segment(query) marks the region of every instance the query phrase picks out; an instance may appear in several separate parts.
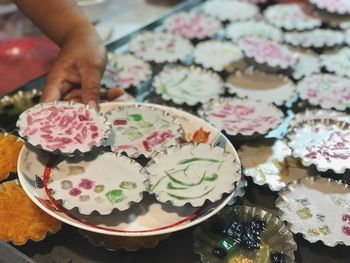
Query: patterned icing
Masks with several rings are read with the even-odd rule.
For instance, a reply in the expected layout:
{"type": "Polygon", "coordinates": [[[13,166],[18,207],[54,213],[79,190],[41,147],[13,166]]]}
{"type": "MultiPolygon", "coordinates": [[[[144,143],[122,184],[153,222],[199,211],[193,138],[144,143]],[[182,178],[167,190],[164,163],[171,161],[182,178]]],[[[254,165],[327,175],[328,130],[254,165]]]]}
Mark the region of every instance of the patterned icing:
{"type": "Polygon", "coordinates": [[[21,114],[17,123],[17,127],[19,127],[19,132],[20,136],[25,137],[29,143],[35,146],[40,146],[45,150],[52,152],[58,150],[63,153],[72,153],[76,150],[83,152],[90,151],[93,146],[101,146],[105,138],[109,133],[107,124],[105,124],[104,119],[96,110],[88,108],[84,104],[65,102],[52,102],[37,105],[27,110],[21,114]]]}
{"type": "Polygon", "coordinates": [[[221,27],[221,23],[215,18],[205,14],[189,13],[184,12],[180,12],[166,19],[164,23],[166,30],[174,34],[176,34],[188,39],[203,39],[207,37],[212,37],[221,27]]]}
{"type": "Polygon", "coordinates": [[[344,41],[344,34],[340,31],[336,30],[324,29],[315,29],[315,30],[304,32],[286,33],[284,36],[286,42],[292,45],[297,46],[301,46],[305,48],[309,48],[312,47],[316,48],[327,47],[333,47],[337,45],[341,45],[344,41]]]}
{"type": "Polygon", "coordinates": [[[180,125],[174,121],[173,117],[160,110],[155,109],[148,107],[138,107],[131,106],[127,107],[117,108],[106,113],[107,120],[112,124],[111,135],[105,144],[109,145],[114,152],[125,152],[132,157],[137,157],[142,154],[147,157],[167,146],[174,145],[178,139],[182,136],[182,130],[180,125]]]}
{"type": "Polygon", "coordinates": [[[288,189],[280,191],[280,197],[277,202],[277,206],[282,212],[281,219],[289,223],[291,231],[295,233],[302,233],[305,239],[313,243],[320,240],[326,245],[333,247],[339,243],[350,245],[350,235],[348,231],[350,228],[350,216],[349,212],[350,200],[350,195],[349,188],[339,182],[329,179],[318,177],[307,177],[289,184],[288,189]]]}
{"type": "Polygon", "coordinates": [[[226,85],[230,94],[236,94],[241,97],[247,97],[253,100],[262,101],[268,103],[273,103],[277,105],[282,105],[296,94],[296,90],[294,85],[292,81],[286,77],[280,75],[264,73],[256,70],[252,72],[248,71],[244,72],[238,72],[234,74],[229,76],[226,81],[226,85]]]}
{"type": "Polygon", "coordinates": [[[293,66],[297,62],[297,58],[295,54],[286,47],[270,40],[265,39],[253,36],[244,36],[239,39],[238,43],[239,47],[243,50],[247,57],[254,59],[258,63],[266,63],[272,67],[279,67],[285,69],[293,66]]]}
{"type": "Polygon", "coordinates": [[[203,7],[204,12],[216,17],[222,21],[227,21],[225,20],[234,21],[245,20],[254,18],[257,14],[259,10],[256,5],[250,3],[233,0],[210,0],[205,3],[203,7]]]}
{"type": "Polygon", "coordinates": [[[64,207],[68,209],[78,208],[80,213],[88,215],[95,211],[103,215],[110,214],[113,209],[124,210],[128,209],[131,202],[139,202],[142,198],[142,192],[146,190],[146,178],[140,172],[142,166],[125,156],[118,156],[113,153],[106,153],[94,154],[96,153],[69,158],[57,165],[52,172],[51,181],[48,186],[53,190],[53,197],[57,200],[61,200],[64,207]]]}
{"type": "Polygon", "coordinates": [[[291,150],[284,141],[277,140],[271,145],[265,145],[253,146],[243,145],[237,154],[239,154],[243,169],[243,173],[247,176],[251,176],[256,184],[261,185],[267,184],[272,191],[277,191],[286,186],[286,184],[293,181],[307,176],[308,172],[298,161],[291,156],[291,150]]]}
{"type": "Polygon", "coordinates": [[[255,133],[264,134],[271,129],[275,128],[282,122],[284,115],[279,109],[271,104],[245,99],[227,99],[229,98],[215,101],[203,106],[204,118],[209,122],[221,130],[224,130],[227,134],[232,135],[242,134],[243,135],[251,135],[255,133]]]}
{"type": "Polygon", "coordinates": [[[226,36],[234,41],[238,41],[239,38],[246,35],[251,35],[272,40],[277,42],[281,42],[283,38],[283,34],[281,30],[263,21],[244,21],[240,22],[237,22],[229,24],[226,29],[226,36]]]}
{"type": "Polygon", "coordinates": [[[207,199],[213,202],[221,198],[223,193],[231,193],[235,188],[234,184],[241,177],[233,172],[240,169],[235,160],[233,155],[225,153],[223,149],[219,147],[212,147],[207,144],[199,144],[197,145],[189,144],[179,147],[172,147],[167,149],[165,153],[161,153],[155,156],[151,162],[145,168],[149,181],[149,192],[156,194],[157,199],[161,202],[171,201],[174,206],[182,206],[189,202],[193,206],[201,206],[207,199]]]}
{"type": "Polygon", "coordinates": [[[325,67],[327,71],[332,72],[333,72],[338,75],[343,76],[350,77],[350,48],[344,48],[335,53],[329,54],[325,54],[321,55],[321,65],[325,67]]]}
{"type": "Polygon", "coordinates": [[[310,0],[311,3],[317,6],[317,8],[326,10],[327,11],[331,13],[342,14],[342,15],[346,14],[350,14],[350,2],[347,0],[310,0]]]}
{"type": "Polygon", "coordinates": [[[171,100],[178,104],[185,103],[189,105],[193,105],[206,102],[213,98],[217,98],[220,94],[224,93],[223,83],[220,77],[215,73],[195,67],[176,67],[172,68],[170,67],[164,69],[160,74],[156,76],[153,85],[157,93],[161,95],[164,100],[171,100]],[[206,88],[210,86],[210,89],[206,88]]]}
{"type": "Polygon", "coordinates": [[[303,30],[310,29],[321,26],[321,20],[317,17],[309,14],[305,12],[301,6],[297,4],[277,4],[269,7],[265,10],[264,15],[267,21],[272,24],[278,27],[283,28],[287,30],[303,30]]]}
{"type": "Polygon", "coordinates": [[[220,41],[211,40],[202,42],[197,45],[194,51],[194,60],[197,64],[201,64],[204,68],[211,68],[217,71],[221,71],[227,66],[234,62],[236,62],[242,59],[243,55],[239,47],[232,43],[227,41],[220,41]]]}
{"type": "Polygon", "coordinates": [[[321,108],[329,109],[334,108],[338,110],[344,110],[350,107],[350,79],[331,74],[316,74],[305,78],[299,82],[297,86],[297,90],[301,98],[308,100],[310,104],[323,107],[321,108]]]}
{"type": "Polygon", "coordinates": [[[109,87],[114,87],[119,86],[124,88],[128,88],[132,86],[136,86],[150,77],[151,73],[151,69],[149,64],[134,56],[130,54],[126,54],[108,53],[108,63],[104,75],[102,79],[102,85],[109,87]]]}
{"type": "Polygon", "coordinates": [[[170,33],[160,32],[151,32],[147,31],[139,34],[131,39],[129,46],[130,51],[134,53],[137,56],[147,61],[154,61],[158,63],[170,62],[174,62],[178,60],[183,58],[188,55],[192,52],[192,46],[189,40],[183,38],[170,33]]]}
{"type": "Polygon", "coordinates": [[[337,173],[344,173],[345,169],[350,169],[350,129],[340,128],[335,125],[328,126],[319,123],[315,125],[310,125],[304,124],[303,126],[295,128],[293,133],[289,137],[290,141],[288,145],[292,148],[292,155],[301,159],[304,165],[309,165],[314,164],[319,171],[327,171],[329,168],[337,173]]]}

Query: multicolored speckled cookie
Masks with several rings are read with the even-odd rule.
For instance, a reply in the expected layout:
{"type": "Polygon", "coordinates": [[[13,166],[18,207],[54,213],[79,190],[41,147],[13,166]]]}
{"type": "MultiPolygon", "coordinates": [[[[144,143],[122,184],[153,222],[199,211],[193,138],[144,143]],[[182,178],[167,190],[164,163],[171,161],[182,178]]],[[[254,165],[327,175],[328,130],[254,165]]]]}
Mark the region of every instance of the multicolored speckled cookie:
{"type": "Polygon", "coordinates": [[[179,123],[175,121],[175,118],[164,111],[146,105],[137,104],[129,106],[120,106],[106,113],[106,116],[108,120],[112,125],[110,138],[106,141],[106,145],[110,146],[112,151],[119,153],[125,152],[128,156],[136,158],[142,154],[147,157],[149,157],[153,154],[162,150],[164,148],[176,144],[178,139],[183,136],[183,131],[179,123]]]}
{"type": "Polygon", "coordinates": [[[340,181],[336,181],[332,179],[312,176],[301,179],[293,182],[279,192],[279,197],[276,202],[276,206],[280,209],[280,217],[283,221],[287,221],[290,229],[294,234],[301,233],[306,240],[312,243],[319,241],[323,242],[327,246],[334,247],[340,244],[350,245],[350,214],[349,210],[350,204],[350,189],[348,185],[344,184],[340,181]]]}
{"type": "Polygon", "coordinates": [[[106,152],[92,153],[69,158],[58,164],[53,170],[48,187],[53,190],[52,195],[57,200],[61,200],[64,208],[69,209],[77,208],[81,214],[88,215],[95,211],[102,215],[106,215],[111,214],[114,209],[125,210],[129,208],[132,202],[140,202],[146,189],[146,178],[140,172],[142,166],[133,160],[125,156],[106,152]]]}

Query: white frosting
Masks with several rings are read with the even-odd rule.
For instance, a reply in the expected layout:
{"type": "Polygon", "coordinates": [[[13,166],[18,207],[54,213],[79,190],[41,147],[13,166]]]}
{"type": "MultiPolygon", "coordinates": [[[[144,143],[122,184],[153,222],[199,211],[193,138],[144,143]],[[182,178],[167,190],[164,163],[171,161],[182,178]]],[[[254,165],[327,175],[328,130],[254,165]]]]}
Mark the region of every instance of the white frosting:
{"type": "Polygon", "coordinates": [[[333,54],[327,54],[321,55],[321,65],[325,67],[327,71],[332,72],[333,72],[338,75],[343,76],[350,77],[350,48],[344,48],[333,54]]]}
{"type": "Polygon", "coordinates": [[[287,30],[303,30],[310,29],[321,26],[321,21],[318,17],[307,14],[303,10],[299,4],[277,4],[269,6],[265,11],[264,15],[267,21],[272,24],[278,27],[283,28],[287,30]]]}
{"type": "Polygon", "coordinates": [[[207,105],[203,105],[203,113],[205,119],[219,129],[224,131],[230,135],[234,135],[241,134],[247,136],[252,135],[255,133],[264,134],[268,131],[278,126],[282,121],[284,116],[281,110],[271,104],[245,99],[226,98],[221,100],[211,102],[207,105]]]}
{"type": "Polygon", "coordinates": [[[306,32],[302,32],[286,33],[284,36],[286,42],[292,45],[296,46],[300,46],[306,48],[315,47],[313,48],[329,47],[333,47],[342,44],[344,41],[344,36],[343,32],[337,30],[323,29],[317,29],[310,31],[306,32]]]}
{"type": "Polygon", "coordinates": [[[212,148],[209,144],[199,144],[195,146],[192,144],[188,144],[181,147],[172,147],[167,149],[165,153],[161,153],[155,156],[150,163],[145,169],[147,172],[149,180],[149,191],[156,194],[157,198],[160,202],[165,202],[170,201],[175,206],[184,206],[187,202],[196,207],[203,205],[206,199],[214,202],[220,199],[224,193],[231,193],[234,189],[234,183],[241,179],[233,172],[237,170],[237,166],[233,155],[224,153],[223,149],[219,147],[212,148]]]}
{"type": "Polygon", "coordinates": [[[177,139],[182,136],[182,127],[176,122],[175,122],[173,117],[160,110],[147,107],[136,107],[130,106],[117,108],[106,113],[107,120],[112,124],[111,137],[107,140],[106,145],[109,145],[113,151],[119,153],[124,152],[131,157],[137,157],[142,154],[148,157],[154,153],[159,151],[163,148],[177,143],[177,139]]]}
{"type": "Polygon", "coordinates": [[[89,215],[94,211],[98,212],[102,215],[107,215],[111,213],[113,209],[124,210],[128,209],[131,202],[138,202],[142,200],[142,192],[146,190],[146,177],[140,172],[142,166],[125,156],[118,156],[112,153],[102,153],[98,155],[87,155],[70,158],[62,162],[52,170],[52,181],[47,186],[53,190],[53,197],[57,200],[61,200],[64,207],[68,209],[78,208],[81,214],[89,215]],[[117,198],[113,201],[113,192],[110,191],[115,191],[117,198]]]}
{"type": "Polygon", "coordinates": [[[203,103],[209,101],[210,99],[217,98],[220,94],[224,93],[223,83],[220,77],[215,73],[195,67],[176,67],[172,68],[165,68],[160,74],[156,76],[153,85],[157,93],[161,95],[164,100],[171,100],[178,104],[182,104],[185,103],[189,105],[194,105],[198,103],[203,103]]]}
{"type": "Polygon", "coordinates": [[[283,34],[281,30],[263,21],[244,21],[240,22],[235,22],[228,25],[226,29],[226,36],[234,41],[238,41],[239,38],[246,35],[251,35],[272,40],[276,41],[277,42],[281,42],[283,38],[283,34]]]}
{"type": "Polygon", "coordinates": [[[174,62],[185,57],[185,56],[190,54],[192,50],[192,45],[188,40],[170,33],[160,32],[151,32],[147,31],[139,34],[132,39],[131,40],[129,46],[130,51],[134,53],[139,57],[147,61],[154,61],[158,63],[170,62],[174,62]]]}
{"type": "Polygon", "coordinates": [[[251,176],[256,184],[261,185],[267,184],[272,191],[278,191],[287,185],[286,184],[293,181],[307,176],[308,172],[297,160],[291,157],[291,149],[287,146],[285,142],[277,140],[273,145],[269,146],[262,145],[258,146],[253,146],[243,145],[237,154],[239,154],[243,169],[243,173],[247,176],[251,176]]]}
{"type": "Polygon", "coordinates": [[[203,8],[204,12],[216,17],[222,21],[227,21],[225,20],[234,21],[245,20],[254,18],[257,14],[259,10],[257,6],[253,4],[248,3],[234,0],[212,0],[205,2],[203,8]]]}
{"type": "Polygon", "coordinates": [[[113,87],[120,86],[118,87],[128,88],[132,86],[136,86],[150,77],[151,73],[151,69],[149,64],[131,54],[126,54],[108,53],[108,63],[104,75],[102,79],[102,85],[109,87],[113,87]]]}
{"type": "Polygon", "coordinates": [[[320,106],[323,108],[328,109],[334,108],[338,110],[344,110],[350,107],[350,79],[331,74],[316,74],[305,78],[298,83],[297,90],[301,98],[308,100],[310,104],[320,106]]]}
{"type": "Polygon", "coordinates": [[[234,62],[236,62],[243,59],[243,55],[239,47],[232,43],[227,41],[220,41],[211,40],[202,42],[197,45],[194,51],[194,59],[195,63],[200,64],[206,68],[211,68],[217,71],[221,71],[227,66],[234,62]]]}
{"type": "Polygon", "coordinates": [[[52,103],[39,104],[27,110],[21,114],[17,123],[17,127],[19,127],[19,132],[20,136],[25,137],[30,144],[41,147],[45,150],[52,152],[59,151],[63,153],[72,153],[77,150],[81,152],[89,152],[93,146],[100,146],[109,133],[109,127],[104,121],[103,117],[99,115],[97,111],[89,108],[82,104],[67,102],[50,102],[52,103]]]}
{"type": "Polygon", "coordinates": [[[344,173],[346,169],[350,168],[350,129],[341,129],[335,125],[327,126],[323,124],[317,124],[312,126],[305,124],[303,126],[296,128],[291,135],[289,135],[290,142],[288,144],[292,149],[292,155],[301,159],[303,164],[307,166],[314,164],[319,171],[326,171],[330,169],[337,173],[344,173]]]}
{"type": "Polygon", "coordinates": [[[202,39],[207,37],[211,37],[220,29],[221,25],[220,21],[215,18],[205,14],[189,13],[184,12],[180,12],[168,18],[164,21],[164,25],[167,31],[172,32],[170,33],[176,34],[188,39],[202,39]]]}
{"type": "Polygon", "coordinates": [[[281,220],[288,222],[292,233],[301,233],[306,240],[313,243],[321,240],[325,245],[333,247],[340,243],[350,246],[350,235],[345,234],[344,227],[349,227],[350,221],[349,211],[350,203],[350,192],[349,188],[339,182],[325,178],[317,177],[307,177],[297,182],[289,184],[289,190],[280,191],[280,200],[277,204],[278,208],[282,211],[281,220]]]}

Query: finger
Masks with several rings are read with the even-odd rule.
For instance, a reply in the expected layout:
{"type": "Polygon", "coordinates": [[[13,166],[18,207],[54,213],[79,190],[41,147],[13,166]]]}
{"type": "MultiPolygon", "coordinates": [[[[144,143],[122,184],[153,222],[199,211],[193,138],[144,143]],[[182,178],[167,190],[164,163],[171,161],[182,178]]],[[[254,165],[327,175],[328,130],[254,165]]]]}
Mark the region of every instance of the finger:
{"type": "Polygon", "coordinates": [[[105,95],[106,100],[112,101],[121,96],[125,93],[125,90],[123,88],[117,87],[118,88],[113,88],[108,90],[105,95]]]}
{"type": "Polygon", "coordinates": [[[40,101],[43,102],[47,102],[52,101],[59,100],[62,98],[63,94],[67,93],[69,90],[73,88],[73,84],[71,83],[62,81],[58,79],[54,79],[56,80],[48,80],[43,90],[42,95],[40,101]]]}
{"type": "Polygon", "coordinates": [[[99,101],[100,87],[101,73],[95,68],[91,68],[87,69],[82,69],[81,73],[82,81],[82,102],[89,105],[93,107],[97,107],[99,101]]]}
{"type": "Polygon", "coordinates": [[[75,102],[82,103],[81,98],[77,97],[75,97],[68,100],[70,101],[74,101],[75,102]]]}
{"type": "Polygon", "coordinates": [[[63,100],[71,100],[73,98],[80,98],[82,97],[82,93],[83,93],[82,89],[76,89],[72,90],[68,92],[67,93],[64,97],[63,95],[63,100]]]}

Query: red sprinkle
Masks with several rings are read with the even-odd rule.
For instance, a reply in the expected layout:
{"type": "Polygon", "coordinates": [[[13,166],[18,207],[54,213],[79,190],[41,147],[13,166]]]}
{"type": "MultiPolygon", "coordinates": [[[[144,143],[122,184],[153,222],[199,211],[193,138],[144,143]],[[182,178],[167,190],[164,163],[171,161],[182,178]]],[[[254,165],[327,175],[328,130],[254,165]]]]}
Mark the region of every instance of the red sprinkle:
{"type": "Polygon", "coordinates": [[[69,194],[73,196],[77,196],[81,194],[81,190],[77,188],[72,188],[69,192],[69,194]]]}
{"type": "Polygon", "coordinates": [[[127,120],[123,119],[118,119],[114,121],[114,125],[126,125],[127,124],[127,120]]]}

